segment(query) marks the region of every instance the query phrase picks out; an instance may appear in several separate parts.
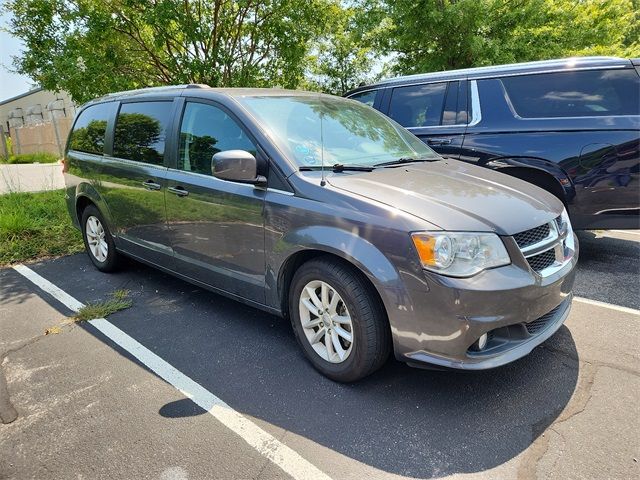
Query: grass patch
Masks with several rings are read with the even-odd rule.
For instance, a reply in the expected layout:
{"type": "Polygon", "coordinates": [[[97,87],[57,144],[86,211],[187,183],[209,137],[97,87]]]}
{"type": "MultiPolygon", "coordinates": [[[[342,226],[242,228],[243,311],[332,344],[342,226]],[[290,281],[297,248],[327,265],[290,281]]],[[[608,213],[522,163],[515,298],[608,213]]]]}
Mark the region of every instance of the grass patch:
{"type": "Polygon", "coordinates": [[[79,310],[73,318],[73,320],[77,322],[91,320],[98,318],[104,318],[118,311],[126,309],[132,306],[132,300],[129,299],[130,290],[116,290],[111,294],[109,299],[102,301],[88,303],[79,310]]]}
{"type": "Polygon", "coordinates": [[[66,255],[83,251],[84,247],[80,232],[73,226],[66,207],[63,190],[56,190],[35,193],[15,192],[0,196],[0,265],[22,262],[40,257],[66,255]]]}
{"type": "Polygon", "coordinates": [[[59,160],[59,156],[52,154],[43,152],[43,153],[20,154],[16,155],[10,155],[8,159],[4,159],[0,158],[1,163],[18,164],[46,163],[55,163],[59,160]]]}

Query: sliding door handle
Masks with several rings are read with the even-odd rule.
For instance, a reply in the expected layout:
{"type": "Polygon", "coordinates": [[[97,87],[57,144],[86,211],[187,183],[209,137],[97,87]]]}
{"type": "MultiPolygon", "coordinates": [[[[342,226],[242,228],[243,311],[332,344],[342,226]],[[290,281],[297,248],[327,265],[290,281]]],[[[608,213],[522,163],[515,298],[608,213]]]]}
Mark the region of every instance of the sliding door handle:
{"type": "Polygon", "coordinates": [[[169,192],[181,197],[187,196],[190,193],[181,186],[177,186],[175,187],[170,187],[167,189],[169,192]]]}

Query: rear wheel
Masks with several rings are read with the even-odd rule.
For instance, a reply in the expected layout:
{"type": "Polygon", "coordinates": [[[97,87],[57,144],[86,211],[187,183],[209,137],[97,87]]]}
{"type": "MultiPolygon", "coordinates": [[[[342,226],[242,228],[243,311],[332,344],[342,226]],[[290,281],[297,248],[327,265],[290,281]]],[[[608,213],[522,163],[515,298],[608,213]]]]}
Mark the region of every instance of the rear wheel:
{"type": "Polygon", "coordinates": [[[316,369],[331,379],[342,382],[356,381],[372,373],[383,365],[390,352],[390,334],[386,314],[380,301],[365,277],[354,268],[342,262],[329,258],[319,258],[303,264],[296,273],[291,284],[289,307],[294,330],[298,341],[307,357],[316,369]]]}
{"type": "Polygon", "coordinates": [[[92,262],[100,271],[109,272],[116,270],[119,264],[120,257],[115,248],[114,240],[102,215],[94,205],[88,205],[83,211],[81,225],[85,248],[89,257],[92,262]]]}

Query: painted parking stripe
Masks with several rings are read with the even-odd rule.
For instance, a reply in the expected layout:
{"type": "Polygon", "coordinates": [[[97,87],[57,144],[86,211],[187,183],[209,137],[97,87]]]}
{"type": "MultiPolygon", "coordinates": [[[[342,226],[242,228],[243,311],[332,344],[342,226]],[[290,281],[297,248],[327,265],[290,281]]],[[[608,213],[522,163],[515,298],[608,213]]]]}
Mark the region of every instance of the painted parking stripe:
{"type": "Polygon", "coordinates": [[[640,316],[640,310],[608,303],[590,299],[581,297],[574,296],[574,300],[583,303],[614,310],[638,316],[640,316]]]}
{"type": "MultiPolygon", "coordinates": [[[[184,395],[209,413],[224,425],[238,435],[253,448],[295,479],[300,480],[312,479],[317,480],[332,480],[328,476],[293,450],[235,410],[215,395],[184,374],[105,319],[101,318],[88,321],[91,325],[132,355],[160,377],[172,385],[184,395]]],[[[24,265],[17,265],[12,268],[73,311],[79,311],[83,304],[43,277],[24,265]]]]}
{"type": "Polygon", "coordinates": [[[16,265],[12,268],[35,284],[44,291],[52,296],[72,311],[76,312],[84,305],[58,287],[42,277],[29,268],[23,265],[16,265]]]}
{"type": "Polygon", "coordinates": [[[640,231],[636,230],[609,230],[612,232],[619,233],[623,234],[630,235],[640,236],[640,231]]]}

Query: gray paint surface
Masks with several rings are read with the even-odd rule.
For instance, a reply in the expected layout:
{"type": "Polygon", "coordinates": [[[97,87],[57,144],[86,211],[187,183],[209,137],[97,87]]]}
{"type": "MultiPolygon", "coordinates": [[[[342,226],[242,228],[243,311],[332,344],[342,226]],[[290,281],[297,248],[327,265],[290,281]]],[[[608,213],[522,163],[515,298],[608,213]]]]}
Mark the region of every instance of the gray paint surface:
{"type": "MultiPolygon", "coordinates": [[[[392,331],[396,358],[412,362],[429,361],[460,368],[463,363],[488,369],[501,361],[469,357],[467,349],[482,333],[509,325],[532,321],[552,310],[571,295],[577,254],[549,277],[541,277],[532,271],[510,235],[553,221],[562,211],[562,203],[550,194],[521,180],[457,161],[441,160],[359,172],[327,173],[327,185],[321,186],[319,171],[303,172],[272,143],[265,129],[235,100],[238,95],[319,95],[275,90],[224,90],[195,88],[180,90],[154,91],[107,97],[109,101],[139,99],[175,99],[173,127],[167,139],[164,168],[102,156],[68,152],[67,192],[70,212],[77,222],[76,203],[84,196],[102,209],[113,228],[117,247],[125,253],[192,282],[270,312],[285,315],[287,266],[298,255],[328,253],[351,263],[368,277],[384,304],[392,331]],[[183,97],[221,106],[233,114],[253,138],[271,167],[286,178],[287,191],[243,184],[176,170],[177,130],[183,97]],[[511,256],[512,264],[482,272],[470,278],[452,278],[423,271],[411,240],[410,231],[439,230],[497,232],[511,256]],[[172,194],[170,188],[183,185],[191,192],[183,198],[172,194]],[[149,179],[161,187],[152,191],[142,185],[149,179]]],[[[521,357],[547,337],[540,335],[527,341],[527,349],[515,340],[509,352],[500,352],[502,362],[521,357]]],[[[106,152],[111,152],[113,118],[108,125],[106,152]]],[[[352,102],[323,95],[330,102],[352,102]]],[[[565,317],[558,317],[554,324],[558,329],[565,317]]]]}

